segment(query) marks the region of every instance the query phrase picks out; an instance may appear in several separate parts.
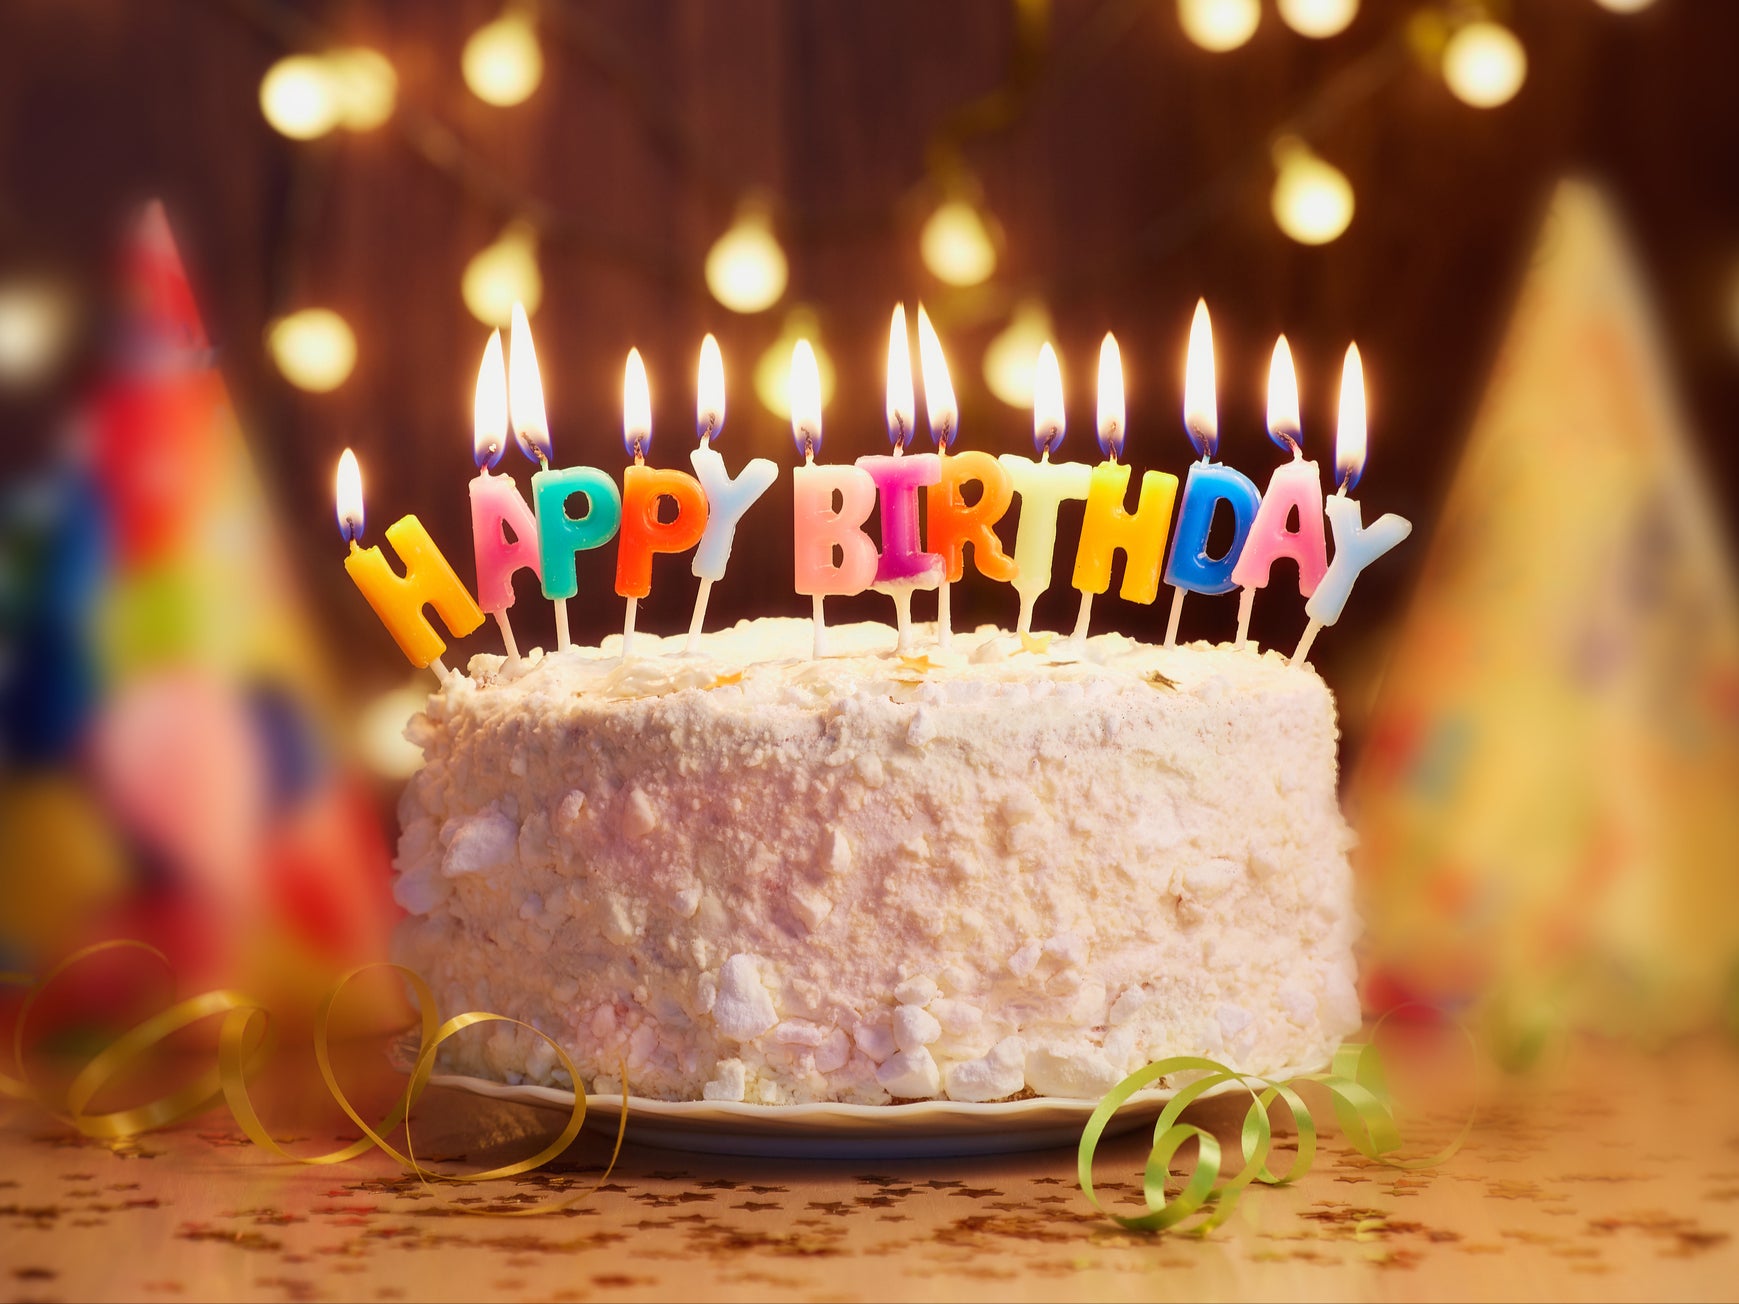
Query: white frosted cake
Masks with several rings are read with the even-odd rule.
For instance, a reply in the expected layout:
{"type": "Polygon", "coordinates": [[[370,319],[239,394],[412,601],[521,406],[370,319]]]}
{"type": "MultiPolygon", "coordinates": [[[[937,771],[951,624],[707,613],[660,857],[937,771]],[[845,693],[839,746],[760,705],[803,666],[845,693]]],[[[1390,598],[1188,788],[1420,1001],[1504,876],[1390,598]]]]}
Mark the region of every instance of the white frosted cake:
{"type": "MultiPolygon", "coordinates": [[[[1030,1093],[1093,1098],[1155,1057],[1201,1053],[1253,1073],[1319,1066],[1357,1025],[1348,831],[1337,808],[1335,703],[1320,677],[1273,654],[1202,645],[1165,649],[1110,635],[1040,646],[991,629],[956,636],[952,651],[897,657],[891,628],[868,624],[831,629],[832,656],[812,661],[808,621],[761,619],[704,638],[698,656],[642,633],[625,665],[615,644],[523,659],[475,656],[468,675],[451,674],[409,730],[426,757],[403,797],[396,895],[406,910],[397,956],[429,978],[444,1010],[485,1009],[527,1020],[562,1043],[590,1089],[677,1100],[886,1102],[934,1096],[981,1103],[1030,1093]]],[[[571,1085],[542,1041],[507,1027],[450,1042],[456,1070],[506,1080],[571,1085]]]]}

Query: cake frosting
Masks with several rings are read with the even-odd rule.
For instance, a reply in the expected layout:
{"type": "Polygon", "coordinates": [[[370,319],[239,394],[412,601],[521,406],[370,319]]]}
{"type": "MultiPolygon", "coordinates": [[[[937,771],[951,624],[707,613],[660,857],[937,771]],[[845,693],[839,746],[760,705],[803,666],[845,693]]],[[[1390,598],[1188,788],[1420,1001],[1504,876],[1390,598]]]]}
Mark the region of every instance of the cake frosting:
{"type": "Polygon", "coordinates": [[[443,1010],[486,1009],[528,1021],[563,1045],[583,1079],[571,1084],[544,1042],[508,1025],[450,1042],[451,1068],[494,1078],[569,1086],[674,1100],[887,1102],[934,1097],[981,1103],[1026,1094],[1092,1098],[1155,1057],[1201,1053],[1252,1073],[1318,1066],[1357,1024],[1348,830],[1337,807],[1335,702],[1319,676],[1272,653],[1210,645],[1160,648],[1113,634],[1044,643],[985,628],[914,656],[895,655],[893,629],[871,623],[830,629],[830,656],[812,660],[809,621],[761,618],[701,638],[697,654],[643,633],[625,662],[618,641],[508,662],[483,654],[446,679],[408,731],[426,758],[403,795],[395,893],[406,912],[396,954],[430,980],[443,1010]]]}

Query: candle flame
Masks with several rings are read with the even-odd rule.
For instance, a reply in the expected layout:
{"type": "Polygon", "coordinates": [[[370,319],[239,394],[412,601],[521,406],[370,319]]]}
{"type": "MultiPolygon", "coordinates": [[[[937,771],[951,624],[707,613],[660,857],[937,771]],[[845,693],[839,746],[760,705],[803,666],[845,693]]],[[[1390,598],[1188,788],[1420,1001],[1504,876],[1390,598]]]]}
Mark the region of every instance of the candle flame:
{"type": "Polygon", "coordinates": [[[1340,489],[1348,493],[1358,485],[1365,465],[1367,448],[1367,403],[1361,355],[1355,342],[1349,345],[1343,365],[1336,444],[1336,480],[1340,489]]]}
{"type": "Polygon", "coordinates": [[[1098,437],[1101,449],[1107,458],[1115,460],[1121,456],[1126,438],[1126,407],[1120,349],[1113,335],[1108,331],[1102,342],[1099,361],[1098,386],[1098,437]]]}
{"type": "Polygon", "coordinates": [[[1270,364],[1267,406],[1267,428],[1271,440],[1283,450],[1298,456],[1301,452],[1301,429],[1297,380],[1289,345],[1283,333],[1277,340],[1270,364]]]}
{"type": "Polygon", "coordinates": [[[1060,446],[1066,429],[1062,386],[1059,363],[1053,346],[1047,341],[1040,347],[1034,377],[1034,444],[1042,456],[1047,456],[1060,446]]]}
{"type": "Polygon", "coordinates": [[[902,450],[908,446],[915,432],[915,401],[908,331],[903,303],[896,303],[890,322],[886,393],[886,415],[889,440],[896,448],[902,450]]]}
{"type": "Polygon", "coordinates": [[[638,460],[643,459],[649,450],[652,435],[649,389],[645,367],[637,348],[630,348],[625,367],[623,410],[624,414],[623,433],[624,445],[628,453],[638,460]]]}
{"type": "Polygon", "coordinates": [[[480,468],[493,468],[500,460],[504,452],[508,423],[507,379],[500,330],[491,333],[480,367],[474,396],[474,462],[480,468]]]}
{"type": "Polygon", "coordinates": [[[344,448],[338,463],[335,481],[336,514],[341,533],[347,542],[356,543],[363,536],[365,518],[360,470],[355,454],[350,448],[344,448]]]}
{"type": "Polygon", "coordinates": [[[1185,378],[1184,421],[1186,432],[1194,449],[1203,459],[1212,459],[1217,451],[1218,437],[1215,365],[1211,323],[1205,299],[1198,299],[1190,329],[1185,378]]]}
{"type": "Polygon", "coordinates": [[[725,388],[722,356],[716,338],[709,331],[702,340],[698,371],[696,423],[697,436],[703,444],[709,443],[721,431],[725,417],[725,388]]]}
{"type": "Polygon", "coordinates": [[[938,337],[921,303],[918,309],[919,352],[928,428],[933,442],[939,449],[951,446],[958,432],[958,407],[945,357],[938,337]]]}
{"type": "Polygon", "coordinates": [[[798,338],[793,347],[789,387],[789,398],[793,436],[799,452],[807,458],[819,453],[822,441],[821,402],[821,386],[818,366],[813,348],[808,339],[798,338]]]}
{"type": "Polygon", "coordinates": [[[521,450],[529,458],[547,467],[553,456],[539,367],[526,313],[522,303],[515,301],[511,319],[508,382],[510,419],[515,438],[521,450]]]}

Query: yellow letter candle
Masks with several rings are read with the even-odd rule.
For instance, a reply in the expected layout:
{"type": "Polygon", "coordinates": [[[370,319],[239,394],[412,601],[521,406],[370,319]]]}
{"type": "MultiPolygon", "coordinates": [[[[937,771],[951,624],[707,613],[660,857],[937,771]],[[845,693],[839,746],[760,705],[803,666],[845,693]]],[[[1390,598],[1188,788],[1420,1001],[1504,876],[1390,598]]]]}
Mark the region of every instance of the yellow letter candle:
{"type": "Polygon", "coordinates": [[[354,453],[346,448],[340,458],[336,479],[336,509],[341,532],[349,545],[345,569],[412,664],[418,668],[431,667],[442,680],[448,672],[439,659],[447,646],[423,613],[423,606],[432,606],[455,638],[465,637],[483,623],[483,614],[417,518],[408,514],[387,529],[386,538],[407,569],[403,578],[395,573],[378,547],[361,548],[364,516],[360,471],[354,453]]]}
{"type": "Polygon", "coordinates": [[[999,458],[1022,502],[1016,534],[1014,587],[1021,598],[1017,634],[1029,634],[1034,603],[1050,584],[1060,502],[1087,498],[1092,470],[1084,463],[1050,463],[1050,453],[1061,444],[1066,428],[1060,370],[1053,346],[1047,341],[1041,346],[1034,381],[1034,443],[1040,454],[1039,461],[1006,453],[999,458]]]}
{"type": "Polygon", "coordinates": [[[938,643],[943,649],[951,646],[951,583],[963,578],[965,545],[972,544],[975,568],[989,579],[1006,582],[1015,577],[1015,562],[1007,556],[993,528],[1013,501],[1013,482],[994,456],[977,450],[954,455],[949,450],[958,433],[958,409],[941,344],[921,304],[918,311],[919,352],[929,433],[937,449],[939,477],[927,490],[929,549],[942,558],[944,567],[938,594],[938,643]],[[968,505],[964,495],[964,485],[974,482],[982,486],[978,500],[968,505]]]}
{"type": "Polygon", "coordinates": [[[480,472],[470,483],[470,494],[479,606],[496,617],[509,661],[517,660],[519,654],[506,612],[514,603],[513,576],[521,569],[529,569],[542,580],[536,520],[510,474],[491,474],[504,453],[508,422],[507,379],[499,330],[492,332],[480,368],[474,399],[474,458],[480,472]]]}
{"type": "Polygon", "coordinates": [[[1327,567],[1320,474],[1316,463],[1302,458],[1297,382],[1289,347],[1283,334],[1277,341],[1270,366],[1267,424],[1270,438],[1293,459],[1275,470],[1233,571],[1231,580],[1242,588],[1235,646],[1245,646],[1255,590],[1267,586],[1275,560],[1287,556],[1297,562],[1299,591],[1307,599],[1313,594],[1327,567]],[[1296,511],[1299,523],[1297,531],[1286,529],[1288,518],[1296,511]]]}
{"type": "Polygon", "coordinates": [[[1093,596],[1108,591],[1113,557],[1119,549],[1126,556],[1120,596],[1125,600],[1150,605],[1157,596],[1165,543],[1178,485],[1177,476],[1152,470],[1143,473],[1137,510],[1132,516],[1123,507],[1132,469],[1119,461],[1126,438],[1126,414],[1120,354],[1114,336],[1107,332],[1102,343],[1099,372],[1098,438],[1106,459],[1093,468],[1072,582],[1082,597],[1073,639],[1079,642],[1087,637],[1093,596]]]}

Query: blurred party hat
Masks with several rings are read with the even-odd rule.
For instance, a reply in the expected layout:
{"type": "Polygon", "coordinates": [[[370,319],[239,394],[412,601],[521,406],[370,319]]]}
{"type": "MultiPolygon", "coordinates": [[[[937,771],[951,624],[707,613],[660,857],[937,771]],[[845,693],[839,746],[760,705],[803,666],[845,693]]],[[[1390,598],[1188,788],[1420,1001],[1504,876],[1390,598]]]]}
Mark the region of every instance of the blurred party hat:
{"type": "Polygon", "coordinates": [[[1486,1004],[1510,1039],[1568,1025],[1664,1035],[1718,1018],[1739,949],[1739,591],[1676,398],[1640,278],[1608,202],[1588,183],[1560,184],[1387,673],[1350,791],[1373,955],[1371,1002],[1379,1007],[1401,996],[1486,1004]]]}

